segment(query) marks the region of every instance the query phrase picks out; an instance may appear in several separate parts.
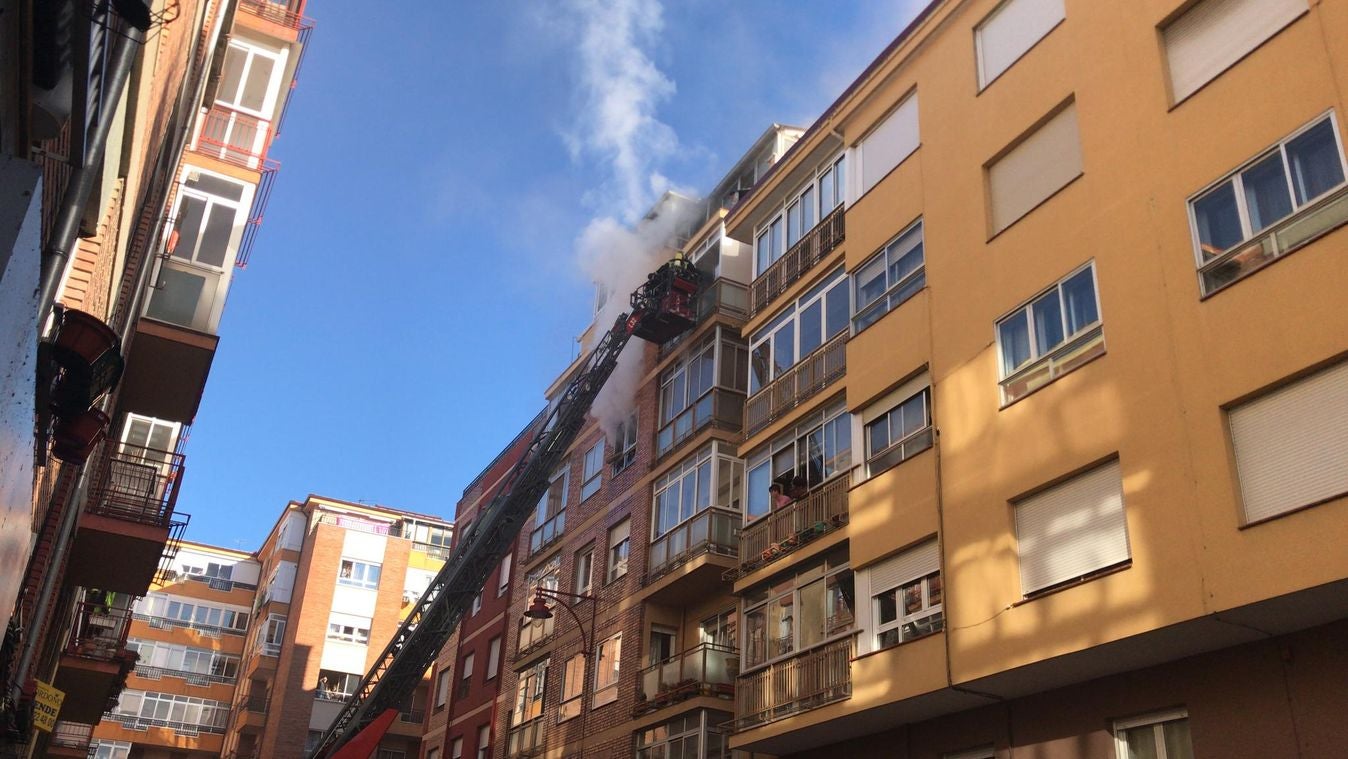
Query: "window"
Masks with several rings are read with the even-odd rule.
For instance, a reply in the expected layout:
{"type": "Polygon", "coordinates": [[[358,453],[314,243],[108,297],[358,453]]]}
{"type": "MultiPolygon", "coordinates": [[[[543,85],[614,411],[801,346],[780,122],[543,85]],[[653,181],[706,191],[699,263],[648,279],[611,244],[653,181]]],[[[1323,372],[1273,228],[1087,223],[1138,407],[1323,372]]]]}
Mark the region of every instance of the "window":
{"type": "Polygon", "coordinates": [[[589,594],[592,587],[593,563],[593,543],[576,554],[574,565],[575,576],[573,585],[575,594],[589,594]]]}
{"type": "Polygon", "coordinates": [[[341,559],[337,583],[341,585],[369,589],[377,589],[379,584],[381,565],[350,559],[341,559]]]}
{"type": "Polygon", "coordinates": [[[132,746],[131,742],[123,742],[100,740],[96,740],[90,745],[93,751],[90,755],[91,759],[129,759],[132,746]]]}
{"type": "MultiPolygon", "coordinates": [[[[555,554],[529,572],[525,579],[526,600],[531,600],[536,589],[555,590],[559,589],[559,580],[561,561],[561,554],[555,554]]],[[[554,622],[553,618],[543,619],[532,619],[521,616],[519,622],[519,631],[517,639],[517,652],[525,651],[549,637],[554,630],[554,622]]],[[[554,604],[545,600],[550,609],[554,604]]]]}
{"type": "Polygon", "coordinates": [[[815,177],[789,196],[782,210],[759,228],[755,238],[755,277],[760,275],[816,226],[816,219],[822,221],[838,206],[842,205],[846,197],[845,186],[845,156],[840,156],[821,165],[815,177]]]}
{"type": "Polygon", "coordinates": [[[617,525],[608,530],[608,563],[607,582],[611,582],[627,574],[630,545],[630,519],[625,519],[617,525]]]}
{"type": "Polygon", "coordinates": [[[488,663],[485,678],[488,681],[498,676],[499,670],[501,647],[501,638],[498,636],[492,638],[489,642],[488,663]]]}
{"type": "Polygon", "coordinates": [[[577,654],[565,660],[561,699],[558,711],[558,723],[579,716],[583,708],[582,703],[585,675],[585,657],[581,654],[577,654]]]}
{"type": "Polygon", "coordinates": [[[1347,494],[1348,488],[1348,400],[1348,363],[1340,363],[1232,408],[1228,414],[1245,523],[1256,522],[1347,494]]]}
{"type": "Polygon", "coordinates": [[[1308,10],[1307,0],[1205,0],[1193,5],[1164,29],[1162,33],[1169,72],[1173,101],[1177,103],[1184,100],[1308,10]]]}
{"type": "Polygon", "coordinates": [[[470,690],[471,682],[474,670],[475,656],[475,652],[469,652],[463,658],[460,669],[459,684],[456,693],[456,698],[463,698],[467,696],[470,690]]]}
{"type": "Polygon", "coordinates": [[[771,322],[752,336],[750,342],[750,367],[748,391],[751,395],[757,393],[770,383],[831,339],[847,330],[850,313],[849,285],[843,269],[837,269],[795,302],[789,305],[771,322]]]}
{"type": "Polygon", "coordinates": [[[142,730],[152,727],[168,727],[175,730],[187,728],[212,733],[223,733],[229,716],[230,706],[227,702],[165,693],[124,690],[119,698],[114,713],[136,718],[133,724],[124,726],[134,730],[142,730]]]}
{"type": "MultiPolygon", "coordinates": [[[[220,631],[240,634],[247,629],[250,615],[244,612],[217,606],[181,600],[177,597],[156,593],[150,593],[135,603],[136,613],[161,620],[165,623],[197,629],[220,631]]],[[[152,627],[157,625],[152,621],[152,627]]]]}
{"type": "Polygon", "coordinates": [[[764,516],[772,509],[770,488],[774,483],[782,485],[789,497],[794,498],[849,470],[851,466],[851,432],[852,416],[846,410],[843,400],[839,399],[825,406],[821,411],[810,414],[769,444],[750,454],[748,461],[746,505],[748,520],[764,516]]]}
{"type": "Polygon", "coordinates": [[[683,522],[711,506],[712,502],[712,448],[709,446],[686,460],[656,481],[654,498],[655,504],[654,537],[659,538],[683,522]]]}
{"type": "Polygon", "coordinates": [[[437,709],[442,708],[446,705],[448,697],[451,671],[447,669],[439,673],[437,681],[435,706],[437,709]]]}
{"type": "Polygon", "coordinates": [[[985,88],[1027,52],[1030,48],[1051,31],[1065,18],[1064,0],[1006,0],[978,24],[975,30],[975,43],[979,89],[985,88]]]}
{"type": "Polygon", "coordinates": [[[861,571],[861,581],[869,585],[871,622],[869,633],[861,642],[861,651],[878,650],[941,631],[944,627],[942,586],[937,543],[931,540],[861,571]]]}
{"type": "Polygon", "coordinates": [[[476,759],[489,759],[490,755],[490,738],[491,726],[490,728],[490,724],[479,726],[477,734],[477,744],[476,759]]]}
{"type": "Polygon", "coordinates": [[[915,91],[905,99],[857,145],[856,156],[859,162],[858,177],[860,181],[858,197],[863,195],[901,163],[908,156],[918,148],[920,142],[918,122],[918,98],[915,91]]]}
{"type": "Polygon", "coordinates": [[[274,614],[269,614],[261,638],[261,654],[269,656],[279,656],[284,640],[285,629],[287,620],[285,616],[274,614]]]}
{"type": "Polygon", "coordinates": [[[469,616],[474,615],[481,611],[483,599],[482,598],[482,593],[479,591],[474,597],[473,599],[469,616]]]}
{"type": "Polygon", "coordinates": [[[1119,462],[1115,460],[1014,503],[1014,510],[1023,592],[1028,595],[1126,563],[1130,558],[1119,462]]]}
{"type": "Polygon", "coordinates": [[[1348,220],[1348,214],[1340,208],[1343,204],[1325,197],[1345,183],[1344,157],[1333,115],[1322,118],[1297,132],[1200,193],[1188,203],[1202,289],[1205,295],[1241,278],[1348,220]],[[1294,215],[1303,215],[1296,224],[1280,223],[1294,215]]]}
{"type": "Polygon", "coordinates": [[[729,750],[725,727],[735,716],[725,712],[699,709],[648,727],[637,733],[635,759],[667,759],[703,757],[710,759],[729,759],[733,756],[749,755],[729,750]]]}
{"type": "Polygon", "coordinates": [[[877,410],[864,412],[863,421],[866,438],[867,472],[871,477],[904,461],[908,458],[932,446],[930,390],[927,377],[924,373],[914,381],[910,381],[874,405],[877,410]],[[913,392],[915,386],[922,388],[913,392]]]}
{"type": "Polygon", "coordinates": [[[238,657],[213,650],[133,638],[128,638],[126,645],[127,649],[135,652],[139,655],[138,664],[142,671],[158,669],[162,675],[182,677],[192,684],[204,684],[211,681],[201,676],[231,680],[237,677],[239,662],[238,657]]]}
{"type": "Polygon", "coordinates": [[[165,453],[173,451],[181,428],[180,423],[167,421],[128,412],[125,421],[118,453],[128,453],[127,448],[142,448],[165,453]]]}
{"type": "Polygon", "coordinates": [[[619,424],[615,439],[614,452],[612,460],[612,474],[615,475],[624,470],[635,461],[637,441],[638,420],[637,413],[633,412],[627,420],[619,424]]]}
{"type": "Polygon", "coordinates": [[[745,596],[746,645],[744,653],[746,669],[834,640],[849,633],[853,628],[854,584],[845,549],[803,565],[794,574],[773,584],[751,589],[745,596]]]}
{"type": "MultiPolygon", "coordinates": [[[[451,753],[451,759],[462,759],[463,745],[463,737],[456,737],[452,740],[450,749],[451,753]]],[[[431,749],[430,751],[435,752],[436,756],[431,756],[429,752],[427,759],[438,759],[438,749],[431,749]]]]}
{"type": "Polygon", "coordinates": [[[497,597],[503,596],[509,589],[513,557],[513,553],[508,553],[502,560],[500,568],[497,593],[497,597]]]}
{"type": "Polygon", "coordinates": [[[222,67],[216,101],[222,105],[266,119],[270,118],[279,90],[279,80],[284,68],[284,52],[276,49],[266,49],[259,43],[245,42],[236,37],[230,40],[222,67]]]}
{"type": "Polygon", "coordinates": [[[1037,207],[1082,173],[1082,161],[1075,103],[1070,101],[1046,120],[1021,137],[1007,150],[986,166],[989,189],[991,232],[996,235],[1037,207]]]}
{"type": "Polygon", "coordinates": [[[362,675],[325,669],[321,669],[315,690],[315,697],[320,700],[337,701],[343,701],[347,699],[357,691],[362,681],[362,675]]]}
{"type": "Polygon", "coordinates": [[[738,612],[734,609],[730,609],[702,621],[699,627],[699,642],[731,647],[738,647],[737,626],[738,612]]]}
{"type": "Polygon", "coordinates": [[[370,633],[371,619],[336,612],[332,612],[330,616],[327,635],[327,639],[360,644],[368,644],[370,633]]]}
{"type": "Polygon", "coordinates": [[[747,348],[728,331],[718,327],[661,374],[660,405],[660,425],[656,439],[657,456],[663,456],[708,424],[715,422],[738,429],[741,419],[740,402],[747,380],[747,348]],[[732,397],[715,390],[732,391],[737,395],[732,397]]]}
{"type": "Polygon", "coordinates": [[[1003,403],[1010,403],[1105,352],[1093,262],[1077,270],[998,321],[996,327],[999,350],[1003,403]]]}
{"type": "Polygon", "coordinates": [[[1186,710],[1178,710],[1116,722],[1114,731],[1118,759],[1194,759],[1186,710]]]}
{"type": "Polygon", "coordinates": [[[517,725],[542,717],[548,660],[544,659],[520,673],[511,724],[517,725]]]}
{"type": "Polygon", "coordinates": [[[243,232],[246,210],[251,200],[251,188],[234,180],[193,168],[184,175],[173,211],[173,229],[164,242],[164,256],[155,275],[154,286],[145,314],[151,318],[207,332],[215,333],[230,280],[230,270],[243,232]]]}
{"type": "Polygon", "coordinates": [[[581,499],[585,500],[598,491],[602,484],[602,476],[604,456],[604,441],[601,437],[584,455],[583,462],[583,478],[581,492],[581,499]]]}
{"type": "Polygon", "coordinates": [[[622,635],[619,633],[597,644],[596,657],[595,688],[592,703],[592,709],[617,701],[622,635]]]}
{"type": "Polygon", "coordinates": [[[925,271],[922,221],[918,220],[852,274],[853,302],[856,312],[853,321],[854,332],[859,332],[890,311],[896,308],[925,286],[925,271]]]}
{"type": "Polygon", "coordinates": [[[534,552],[550,544],[564,532],[569,480],[569,471],[566,464],[552,476],[549,487],[538,503],[535,513],[535,526],[530,536],[530,552],[534,552]]]}

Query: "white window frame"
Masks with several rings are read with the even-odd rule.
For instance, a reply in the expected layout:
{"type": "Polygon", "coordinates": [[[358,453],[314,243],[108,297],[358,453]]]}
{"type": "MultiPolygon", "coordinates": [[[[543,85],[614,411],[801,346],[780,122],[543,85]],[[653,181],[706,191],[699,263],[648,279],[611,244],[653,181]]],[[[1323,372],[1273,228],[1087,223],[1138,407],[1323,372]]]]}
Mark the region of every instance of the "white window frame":
{"type": "Polygon", "coordinates": [[[342,557],[339,563],[337,581],[337,585],[377,591],[382,573],[382,567],[380,563],[370,562],[352,558],[342,557]],[[343,571],[348,570],[348,564],[350,570],[349,574],[344,575],[343,571]]]}
{"type": "MultiPolygon", "coordinates": [[[[1203,274],[1228,261],[1256,240],[1270,236],[1297,216],[1315,207],[1348,186],[1348,162],[1336,113],[1332,109],[1322,113],[1273,144],[1257,152],[1254,156],[1186,198],[1186,207],[1193,250],[1200,283],[1200,292],[1209,295],[1252,274],[1267,263],[1249,270],[1235,279],[1212,288],[1208,287],[1203,274]],[[1344,178],[1340,183],[1299,204],[1296,189],[1292,179],[1286,145],[1321,124],[1328,119],[1338,153],[1340,171],[1344,178]],[[1253,230],[1242,174],[1274,153],[1281,155],[1283,175],[1288,185],[1288,195],[1292,208],[1289,214],[1265,226],[1257,232],[1253,230]],[[1224,250],[1207,257],[1204,251],[1200,235],[1195,204],[1206,196],[1228,183],[1232,185],[1243,239],[1224,250]]],[[[1298,245],[1286,250],[1277,250],[1270,262],[1302,246],[1298,245]]]]}
{"type": "MultiPolygon", "coordinates": [[[[1103,344],[1103,311],[1101,305],[1097,271],[1094,258],[1073,270],[999,318],[994,323],[994,338],[999,368],[999,380],[1003,395],[1003,406],[1028,395],[1032,390],[1012,398],[1007,395],[1006,387],[1016,379],[1033,372],[1042,365],[1068,353],[1093,339],[1097,331],[1103,344]],[[1091,272],[1091,283],[1095,302],[1096,320],[1079,328],[1073,332],[1068,331],[1068,312],[1062,289],[1062,285],[1088,268],[1091,272]],[[1057,292],[1063,338],[1059,343],[1045,350],[1039,346],[1034,323],[1033,307],[1044,295],[1057,292]],[[1002,342],[1002,324],[1022,315],[1026,321],[1030,352],[1029,358],[1016,367],[1007,367],[1002,342]]],[[[1049,384],[1060,377],[1062,373],[1053,375],[1045,384],[1049,384]]]]}
{"type": "Polygon", "coordinates": [[[576,554],[573,570],[574,574],[573,583],[574,592],[582,595],[590,593],[593,586],[594,552],[594,544],[590,543],[582,550],[576,554]]]}
{"type": "Polygon", "coordinates": [[[483,595],[480,590],[473,598],[472,605],[469,614],[470,617],[475,615],[481,611],[483,602],[483,595]]]}
{"type": "Polygon", "coordinates": [[[844,268],[840,266],[822,278],[802,296],[782,308],[749,339],[748,375],[745,387],[749,397],[754,397],[815,352],[823,349],[829,342],[850,329],[853,314],[852,299],[852,285],[844,268]],[[807,354],[801,355],[801,335],[800,324],[803,313],[817,304],[820,312],[820,343],[807,354]],[[831,334],[828,330],[827,295],[841,285],[843,295],[848,301],[846,309],[847,321],[839,330],[831,334]],[[775,355],[777,334],[789,324],[793,331],[792,350],[794,358],[790,364],[778,370],[775,355]],[[768,346],[767,363],[769,376],[758,388],[754,389],[754,352],[764,345],[768,346]]]}
{"type": "Polygon", "coordinates": [[[437,684],[435,698],[435,708],[438,709],[445,707],[448,700],[449,684],[452,674],[451,669],[442,669],[437,676],[437,684]]]}
{"type": "Polygon", "coordinates": [[[1163,737],[1162,726],[1166,723],[1189,719],[1189,715],[1186,708],[1175,708],[1167,710],[1115,721],[1113,727],[1113,731],[1116,753],[1119,759],[1128,759],[1128,751],[1126,735],[1128,731],[1146,727],[1152,728],[1155,737],[1158,759],[1168,759],[1163,737]]]}
{"type": "Polygon", "coordinates": [[[604,468],[604,458],[605,440],[601,438],[585,452],[583,458],[583,473],[580,497],[582,502],[599,491],[602,485],[602,476],[604,468]]]}
{"type": "Polygon", "coordinates": [[[618,688],[620,680],[622,633],[619,632],[601,641],[596,645],[594,678],[591,708],[596,709],[618,700],[618,688]],[[605,661],[606,657],[610,664],[606,669],[605,661]]]}
{"type": "Polygon", "coordinates": [[[851,287],[851,334],[856,335],[873,325],[886,315],[896,310],[926,286],[925,271],[925,232],[922,217],[918,219],[904,229],[877,252],[850,273],[851,287]],[[864,306],[860,304],[860,274],[876,262],[882,263],[886,287],[884,292],[864,306]],[[921,262],[918,267],[896,282],[889,282],[890,273],[893,266],[915,252],[921,262]],[[863,316],[871,319],[865,324],[859,324],[863,316]],[[917,242],[909,246],[914,234],[917,242]]]}
{"type": "Polygon", "coordinates": [[[897,586],[884,591],[872,593],[871,600],[873,618],[875,622],[873,633],[873,650],[881,650],[941,632],[944,628],[944,612],[943,608],[944,590],[941,573],[937,571],[905,582],[897,586]],[[880,605],[882,596],[892,596],[895,604],[896,616],[895,621],[880,623],[880,605]],[[905,636],[903,630],[906,625],[919,623],[933,618],[942,614],[942,621],[920,634],[905,636]],[[922,605],[919,611],[909,614],[904,613],[906,591],[916,585],[922,605]],[[898,638],[894,643],[882,644],[881,635],[892,630],[898,630],[898,638]],[[941,601],[932,603],[932,578],[941,589],[941,601]]]}
{"type": "Polygon", "coordinates": [[[502,643],[502,636],[496,636],[490,639],[488,649],[488,662],[484,680],[489,681],[497,677],[499,673],[502,643]]]}
{"type": "Polygon", "coordinates": [[[326,635],[326,639],[364,645],[368,645],[372,619],[364,618],[363,628],[353,615],[333,611],[330,616],[326,635]]]}
{"type": "MultiPolygon", "coordinates": [[[[787,660],[855,634],[857,626],[855,587],[855,575],[848,560],[841,560],[841,552],[835,552],[799,566],[790,578],[782,578],[761,588],[760,592],[745,593],[744,611],[740,618],[742,673],[747,673],[780,661],[787,660]],[[845,574],[853,574],[853,606],[851,618],[845,626],[830,633],[826,631],[820,639],[808,645],[803,644],[800,611],[803,607],[802,590],[817,583],[822,583],[825,590],[824,601],[828,604],[830,580],[845,574]],[[782,599],[788,599],[791,610],[790,636],[773,636],[770,629],[765,631],[763,659],[750,659],[753,649],[750,639],[752,615],[763,610],[767,625],[771,624],[770,608],[775,604],[785,606],[782,599]],[[787,637],[791,638],[786,648],[773,655],[773,641],[780,641],[787,637]]],[[[825,614],[826,620],[836,616],[825,614]]]]}
{"type": "Polygon", "coordinates": [[[916,392],[908,395],[863,425],[863,433],[865,441],[865,459],[867,475],[871,477],[899,465],[913,456],[931,447],[932,415],[931,388],[927,385],[916,392]],[[890,415],[901,410],[909,401],[920,397],[924,423],[922,427],[910,434],[898,439],[892,438],[893,426],[890,415]],[[885,446],[878,451],[872,450],[872,442],[873,428],[881,419],[885,419],[890,434],[885,446]],[[875,467],[875,461],[897,450],[900,454],[898,459],[875,467]],[[924,435],[928,437],[926,441],[920,440],[924,435]],[[913,450],[907,451],[910,444],[913,450]]]}
{"type": "Polygon", "coordinates": [[[514,706],[511,712],[511,726],[517,726],[542,718],[545,711],[545,698],[549,660],[545,658],[520,672],[516,688],[516,694],[514,706]]]}
{"type": "MultiPolygon", "coordinates": [[[[775,460],[788,449],[791,449],[792,470],[797,471],[802,463],[802,453],[808,454],[808,438],[819,431],[823,437],[825,455],[832,445],[836,459],[832,471],[826,470],[821,481],[810,486],[814,489],[852,471],[855,449],[852,414],[847,409],[844,398],[835,398],[799,420],[795,426],[785,430],[768,443],[751,452],[745,459],[744,488],[744,518],[746,524],[767,516],[774,510],[771,502],[767,503],[767,508],[760,513],[753,513],[751,509],[754,499],[751,481],[759,467],[767,466],[768,482],[760,496],[784,473],[776,473],[775,460]],[[844,461],[838,441],[844,431],[847,436],[847,453],[844,461]]],[[[823,463],[828,466],[829,458],[826,454],[823,463]]]]}
{"type": "Polygon", "coordinates": [[[751,252],[753,264],[753,278],[760,276],[838,207],[846,205],[849,194],[847,184],[849,172],[846,163],[847,151],[840,151],[816,166],[810,178],[792,192],[765,222],[755,227],[751,252]],[[790,242],[790,209],[800,202],[807,193],[812,196],[809,200],[814,211],[813,224],[805,229],[802,224],[794,241],[790,242]],[[769,259],[765,265],[760,265],[758,251],[767,235],[772,235],[769,244],[769,259]],[[825,207],[823,189],[827,183],[832,193],[833,205],[825,207]],[[770,255],[773,244],[777,246],[776,256],[770,255]]]}
{"type": "Polygon", "coordinates": [[[239,80],[233,93],[225,93],[223,89],[226,83],[222,78],[214,100],[219,104],[233,110],[255,116],[265,121],[271,121],[281,92],[281,80],[285,74],[289,49],[271,50],[261,44],[236,35],[230,38],[228,48],[239,51],[246,57],[240,71],[239,80]],[[273,66],[261,109],[251,109],[241,104],[241,97],[248,80],[250,71],[257,56],[271,59],[273,66]]]}
{"type": "Polygon", "coordinates": [[[513,557],[513,553],[508,553],[502,560],[500,568],[497,592],[497,597],[501,597],[509,590],[513,557]]]}
{"type": "Polygon", "coordinates": [[[607,543],[608,547],[606,573],[607,583],[611,583],[627,575],[630,561],[631,533],[631,522],[630,517],[624,519],[617,523],[607,531],[608,539],[607,543]],[[628,535],[615,543],[614,537],[619,528],[625,526],[628,535]]]}
{"type": "Polygon", "coordinates": [[[148,451],[161,450],[171,454],[176,448],[181,430],[181,423],[129,412],[125,416],[120,437],[119,453],[124,452],[127,447],[141,448],[148,451]],[[170,443],[165,449],[153,449],[149,444],[155,437],[155,431],[160,428],[167,429],[170,443]],[[144,442],[131,441],[133,428],[141,425],[145,427],[144,442]]]}

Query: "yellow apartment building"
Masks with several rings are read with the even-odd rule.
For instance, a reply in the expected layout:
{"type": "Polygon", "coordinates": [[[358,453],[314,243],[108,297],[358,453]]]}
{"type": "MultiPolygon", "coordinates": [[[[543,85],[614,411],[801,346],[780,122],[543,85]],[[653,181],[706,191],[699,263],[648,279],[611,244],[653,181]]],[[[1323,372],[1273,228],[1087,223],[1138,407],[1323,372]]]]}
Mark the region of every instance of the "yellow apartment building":
{"type": "Polygon", "coordinates": [[[746,518],[733,577],[742,631],[731,747],[785,756],[984,757],[1343,757],[1348,619],[1348,333],[1348,200],[1343,143],[1348,56],[1348,3],[1341,0],[1139,0],[939,0],[929,3],[725,220],[727,234],[755,250],[746,337],[751,362],[743,443],[746,518]]]}

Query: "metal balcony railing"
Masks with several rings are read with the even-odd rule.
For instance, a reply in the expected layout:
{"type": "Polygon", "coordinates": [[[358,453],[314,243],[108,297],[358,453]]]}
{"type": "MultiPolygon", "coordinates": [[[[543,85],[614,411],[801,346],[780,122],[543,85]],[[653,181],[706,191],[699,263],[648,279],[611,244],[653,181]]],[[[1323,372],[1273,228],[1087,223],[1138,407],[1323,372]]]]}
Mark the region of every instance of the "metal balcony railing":
{"type": "Polygon", "coordinates": [[[83,658],[107,661],[115,659],[124,650],[132,614],[130,609],[109,608],[102,604],[86,601],[77,603],[74,623],[67,648],[67,653],[83,658]]]}
{"type": "Polygon", "coordinates": [[[735,685],[736,717],[732,727],[738,731],[850,697],[852,688],[850,665],[853,654],[853,639],[849,637],[821,646],[739,677],[735,685]]]}
{"type": "Polygon", "coordinates": [[[125,728],[132,730],[144,731],[151,727],[167,728],[183,735],[197,735],[201,733],[216,734],[223,734],[227,731],[224,725],[192,723],[175,720],[151,718],[128,714],[109,712],[104,715],[105,719],[117,722],[125,728]]]}
{"type": "Polygon", "coordinates": [[[827,215],[780,258],[765,269],[750,285],[750,313],[755,315],[832,251],[845,239],[844,207],[840,205],[827,215]]]}
{"type": "Polygon", "coordinates": [[[634,709],[634,717],[700,695],[732,698],[735,691],[735,679],[739,671],[739,653],[734,647],[703,643],[666,660],[643,669],[638,676],[638,699],[634,709]]]}
{"type": "Polygon", "coordinates": [[[168,629],[176,627],[191,629],[210,637],[217,637],[221,635],[244,636],[247,631],[240,629],[223,627],[185,620],[136,613],[132,615],[135,620],[144,622],[153,629],[168,629]]]}
{"type": "Polygon", "coordinates": [[[157,680],[166,677],[181,679],[192,685],[205,686],[211,684],[235,684],[237,676],[229,676],[183,670],[171,669],[153,666],[137,665],[134,670],[136,675],[141,678],[157,680]]]}
{"type": "Polygon", "coordinates": [[[170,526],[184,468],[184,455],[172,452],[110,442],[105,444],[96,461],[92,489],[85,509],[86,513],[165,528],[170,526]]]}
{"type": "Polygon", "coordinates": [[[841,527],[849,521],[849,476],[836,477],[796,500],[741,528],[739,553],[740,563],[738,568],[727,573],[728,579],[735,579],[792,552],[816,538],[841,527]]]}
{"type": "Polygon", "coordinates": [[[286,3],[276,3],[265,0],[241,0],[238,6],[238,10],[245,13],[289,28],[299,30],[304,20],[301,10],[286,3]]]}
{"type": "Polygon", "coordinates": [[[531,757],[541,755],[546,747],[545,742],[545,719],[536,718],[509,730],[507,738],[506,757],[531,757]]]}
{"type": "Polygon", "coordinates": [[[711,507],[677,526],[652,542],[648,554],[647,584],[705,552],[734,557],[738,555],[739,532],[742,516],[737,512],[711,507]]]}
{"type": "Polygon", "coordinates": [[[674,417],[658,430],[656,438],[657,446],[657,457],[663,457],[709,424],[721,429],[737,431],[741,428],[744,415],[745,397],[742,393],[718,387],[714,387],[674,417]]]}
{"type": "Polygon", "coordinates": [[[849,335],[844,331],[816,349],[750,397],[745,404],[744,418],[745,436],[751,436],[793,408],[828,387],[846,374],[846,342],[849,335]]]}
{"type": "Polygon", "coordinates": [[[272,127],[271,122],[216,104],[204,116],[196,147],[197,152],[240,167],[260,171],[266,164],[266,157],[272,137],[272,127]]]}
{"type": "Polygon", "coordinates": [[[424,721],[425,715],[424,710],[414,709],[399,712],[399,721],[409,723],[419,724],[424,721]]]}
{"type": "Polygon", "coordinates": [[[50,746],[80,750],[89,748],[92,739],[93,725],[81,723],[69,722],[63,720],[57,722],[51,735],[50,746]]]}

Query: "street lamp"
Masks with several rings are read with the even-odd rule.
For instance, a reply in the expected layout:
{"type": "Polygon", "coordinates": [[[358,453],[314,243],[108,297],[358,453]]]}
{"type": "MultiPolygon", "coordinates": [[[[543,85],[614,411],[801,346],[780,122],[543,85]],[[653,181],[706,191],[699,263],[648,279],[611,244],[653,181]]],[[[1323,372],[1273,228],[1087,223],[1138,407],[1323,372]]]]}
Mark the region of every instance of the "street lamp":
{"type": "Polygon", "coordinates": [[[537,586],[531,603],[522,616],[528,619],[535,620],[545,620],[555,617],[547,601],[552,600],[566,610],[576,622],[582,645],[581,655],[584,657],[583,680],[581,691],[581,709],[579,726],[580,730],[579,754],[583,757],[587,715],[592,702],[592,692],[588,704],[586,698],[591,680],[591,640],[587,635],[583,624],[572,603],[567,603],[562,597],[572,598],[575,602],[591,601],[590,635],[595,634],[596,626],[598,599],[590,594],[573,593],[537,586]]]}

